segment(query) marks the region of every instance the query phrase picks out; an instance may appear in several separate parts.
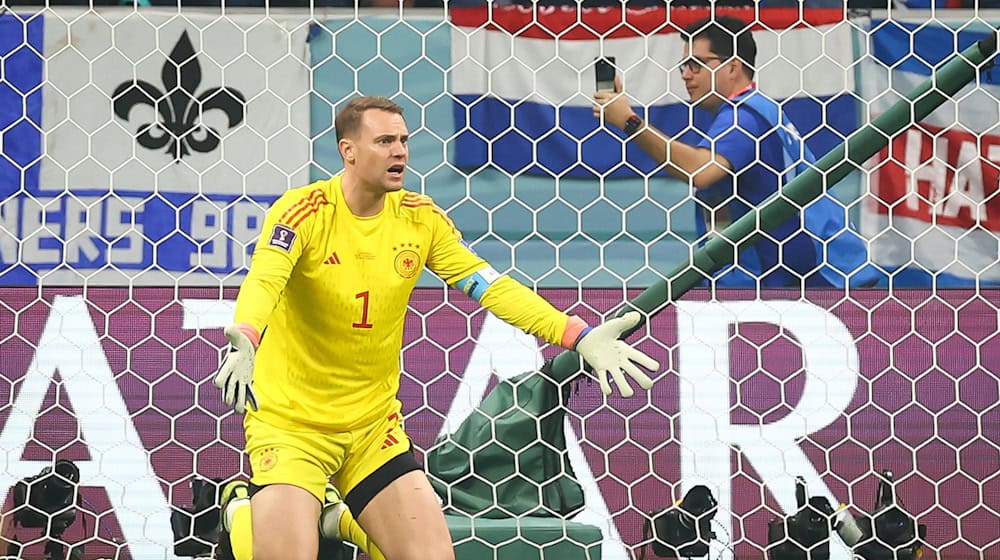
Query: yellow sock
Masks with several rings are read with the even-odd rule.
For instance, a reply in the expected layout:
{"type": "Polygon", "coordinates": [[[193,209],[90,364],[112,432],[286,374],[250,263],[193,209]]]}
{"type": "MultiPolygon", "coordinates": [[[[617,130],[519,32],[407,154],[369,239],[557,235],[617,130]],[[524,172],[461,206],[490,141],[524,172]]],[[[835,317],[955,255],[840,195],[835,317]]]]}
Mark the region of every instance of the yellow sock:
{"type": "MultiPolygon", "coordinates": [[[[240,506],[234,511],[230,533],[230,542],[233,555],[236,560],[252,560],[253,542],[251,508],[248,503],[240,506]]],[[[340,535],[363,550],[373,560],[386,560],[384,555],[362,529],[349,510],[345,509],[340,518],[338,527],[340,535]]]]}
{"type": "Polygon", "coordinates": [[[234,511],[230,533],[230,541],[233,554],[236,560],[252,560],[253,542],[251,508],[248,501],[245,505],[241,505],[234,511]]]}
{"type": "MultiPolygon", "coordinates": [[[[349,509],[345,509],[341,515],[339,521],[339,534],[348,541],[356,545],[371,557],[372,560],[385,560],[385,556],[363,530],[353,516],[349,509]]],[[[244,559],[237,557],[240,560],[244,559]]]]}

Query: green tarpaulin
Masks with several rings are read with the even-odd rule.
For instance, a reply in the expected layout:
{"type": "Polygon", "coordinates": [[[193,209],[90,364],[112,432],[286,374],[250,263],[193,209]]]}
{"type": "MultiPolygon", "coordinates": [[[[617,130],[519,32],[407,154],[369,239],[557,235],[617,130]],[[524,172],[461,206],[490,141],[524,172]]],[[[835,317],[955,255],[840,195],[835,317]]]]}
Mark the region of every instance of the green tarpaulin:
{"type": "Polygon", "coordinates": [[[427,466],[433,485],[449,509],[471,515],[493,518],[507,518],[527,515],[538,516],[568,517],[582,509],[584,502],[583,490],[576,479],[567,455],[564,427],[565,407],[571,383],[552,379],[551,361],[545,365],[540,373],[530,372],[500,382],[454,433],[437,442],[427,455],[427,466]]]}

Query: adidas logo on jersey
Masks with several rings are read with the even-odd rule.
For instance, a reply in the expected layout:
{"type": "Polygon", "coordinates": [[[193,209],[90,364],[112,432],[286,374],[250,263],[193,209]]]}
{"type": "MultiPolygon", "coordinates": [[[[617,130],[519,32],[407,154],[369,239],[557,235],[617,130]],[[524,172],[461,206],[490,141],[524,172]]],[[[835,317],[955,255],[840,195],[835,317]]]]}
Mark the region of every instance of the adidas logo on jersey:
{"type": "Polygon", "coordinates": [[[327,259],[323,261],[325,265],[326,264],[341,264],[341,262],[339,258],[336,253],[337,252],[333,252],[327,259]]]}
{"type": "Polygon", "coordinates": [[[391,433],[387,433],[386,437],[382,444],[381,449],[385,449],[399,443],[398,439],[391,433]]]}

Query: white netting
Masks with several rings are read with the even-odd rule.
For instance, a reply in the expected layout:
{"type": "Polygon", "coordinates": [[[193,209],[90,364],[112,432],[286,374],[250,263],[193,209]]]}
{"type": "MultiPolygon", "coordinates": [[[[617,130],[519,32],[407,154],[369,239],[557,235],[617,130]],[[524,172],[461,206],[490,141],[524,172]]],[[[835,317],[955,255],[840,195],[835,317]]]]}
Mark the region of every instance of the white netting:
{"type": "MultiPolygon", "coordinates": [[[[595,56],[614,56],[633,107],[666,134],[698,139],[710,121],[686,104],[680,28],[710,13],[704,8],[642,10],[496,7],[447,10],[245,10],[53,7],[0,11],[0,461],[0,490],[34,479],[33,495],[51,498],[43,508],[15,490],[6,494],[3,536],[25,546],[22,557],[43,557],[45,546],[85,544],[84,557],[173,558],[172,510],[191,506],[198,480],[246,477],[241,419],[226,410],[212,384],[239,285],[267,208],[283,191],[340,170],[332,114],[357,94],[387,95],[403,105],[412,137],[408,188],[431,195],[494,266],[541,290],[554,304],[594,322],[689,260],[701,241],[694,216],[708,204],[591,114],[595,56]],[[79,505],[58,490],[77,481],[64,462],[54,478],[39,473],[60,459],[79,466],[79,505]]],[[[664,364],[654,389],[633,399],[602,399],[596,384],[577,384],[565,410],[567,469],[519,474],[482,464],[455,483],[490,497],[494,487],[543,482],[583,495],[584,507],[563,519],[495,519],[473,527],[449,510],[458,557],[626,558],[653,542],[642,528],[650,515],[704,484],[718,502],[708,557],[796,559],[773,519],[798,512],[795,483],[856,515],[875,510],[881,472],[892,471],[895,502],[925,528],[922,553],[955,560],[995,558],[1000,550],[1000,383],[998,198],[1000,105],[995,77],[987,71],[847,177],[833,192],[866,239],[881,280],[865,288],[693,290],[655,316],[639,346],[664,364]]],[[[717,12],[754,22],[759,89],[778,101],[817,157],[860,131],[1000,22],[1000,13],[954,11],[873,13],[727,8],[717,12]]],[[[515,330],[427,276],[414,294],[404,343],[401,397],[420,457],[459,426],[503,380],[536,369],[558,352],[515,330]]],[[[901,560],[912,560],[912,520],[890,516],[874,520],[901,560]]],[[[494,439],[486,448],[531,463],[509,439],[494,439]]],[[[210,546],[211,511],[188,531],[210,546]]],[[[851,551],[836,534],[829,543],[830,558],[850,558],[851,551]]],[[[868,560],[892,557],[870,546],[853,551],[868,560]]],[[[520,506],[501,500],[493,510],[514,516],[520,506]]]]}

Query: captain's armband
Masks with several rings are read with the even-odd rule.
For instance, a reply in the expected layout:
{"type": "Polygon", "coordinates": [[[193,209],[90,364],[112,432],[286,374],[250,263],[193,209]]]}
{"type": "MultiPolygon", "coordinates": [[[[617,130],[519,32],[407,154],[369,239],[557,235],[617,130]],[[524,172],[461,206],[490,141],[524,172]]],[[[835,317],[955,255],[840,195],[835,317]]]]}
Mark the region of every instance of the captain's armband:
{"type": "Polygon", "coordinates": [[[502,276],[489,265],[455,282],[455,287],[461,290],[471,298],[478,302],[491,284],[502,276]]]}

